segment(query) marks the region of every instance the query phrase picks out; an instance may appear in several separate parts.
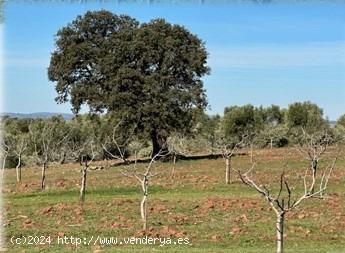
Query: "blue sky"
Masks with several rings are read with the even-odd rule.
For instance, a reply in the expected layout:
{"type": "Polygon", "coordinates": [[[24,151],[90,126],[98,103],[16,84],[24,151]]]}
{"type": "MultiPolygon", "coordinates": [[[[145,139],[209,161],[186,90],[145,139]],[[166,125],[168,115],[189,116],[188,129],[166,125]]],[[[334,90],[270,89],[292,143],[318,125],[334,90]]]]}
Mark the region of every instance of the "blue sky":
{"type": "Polygon", "coordinates": [[[336,119],[345,112],[345,4],[319,4],[261,5],[227,4],[220,5],[182,4],[149,5],[145,4],[119,4],[111,3],[75,4],[43,3],[39,4],[7,3],[5,10],[5,63],[4,112],[70,112],[70,104],[57,105],[54,100],[56,94],[53,83],[48,81],[47,76],[50,54],[54,48],[54,36],[57,30],[88,10],[107,9],[119,14],[128,14],[141,21],[148,21],[154,18],[163,17],[169,22],[181,24],[197,35],[205,42],[209,55],[208,63],[211,68],[211,74],[203,78],[210,106],[209,113],[222,113],[225,106],[246,104],[263,105],[277,104],[285,108],[292,102],[309,100],[318,104],[324,109],[325,115],[332,119],[336,119]]]}

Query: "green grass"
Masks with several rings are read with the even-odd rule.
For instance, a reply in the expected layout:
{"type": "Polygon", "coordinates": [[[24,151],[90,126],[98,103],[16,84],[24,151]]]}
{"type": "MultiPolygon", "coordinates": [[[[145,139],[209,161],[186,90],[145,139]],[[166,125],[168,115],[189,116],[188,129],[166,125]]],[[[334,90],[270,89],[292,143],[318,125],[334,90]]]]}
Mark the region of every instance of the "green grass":
{"type": "MultiPolygon", "coordinates": [[[[157,163],[157,170],[165,172],[152,180],[149,188],[148,217],[149,237],[169,237],[176,241],[178,237],[187,238],[192,242],[188,245],[155,245],[85,246],[57,245],[56,241],[59,234],[89,239],[93,236],[125,238],[135,236],[142,237],[139,209],[141,190],[135,179],[123,177],[119,172],[120,168],[112,168],[101,171],[93,171],[88,174],[88,184],[86,201],[82,206],[78,200],[78,185],[80,178],[77,164],[50,167],[47,176],[47,190],[42,193],[39,189],[40,172],[38,168],[23,168],[23,182],[19,185],[15,183],[15,170],[6,171],[5,197],[4,202],[7,218],[6,235],[8,252],[148,252],[232,252],[237,253],[246,252],[275,252],[275,218],[267,203],[253,190],[242,184],[233,174],[234,181],[230,186],[223,183],[224,164],[222,159],[213,160],[184,161],[177,163],[175,179],[170,178],[171,163],[157,163]],[[55,241],[50,245],[11,245],[10,237],[35,236],[51,236],[55,241]]],[[[296,210],[287,216],[286,225],[285,252],[318,253],[336,253],[345,252],[345,162],[340,160],[332,178],[328,190],[330,194],[326,200],[311,199],[305,202],[296,210]]],[[[278,178],[283,164],[282,158],[286,150],[267,150],[260,154],[255,176],[256,180],[262,184],[278,178]]],[[[292,183],[298,183],[294,191],[301,192],[302,186],[295,172],[302,173],[306,163],[295,154],[288,157],[292,183]]],[[[250,164],[247,157],[235,157],[233,161],[233,167],[242,169],[249,168],[250,164]]],[[[278,185],[270,185],[271,189],[276,189],[278,185]]]]}

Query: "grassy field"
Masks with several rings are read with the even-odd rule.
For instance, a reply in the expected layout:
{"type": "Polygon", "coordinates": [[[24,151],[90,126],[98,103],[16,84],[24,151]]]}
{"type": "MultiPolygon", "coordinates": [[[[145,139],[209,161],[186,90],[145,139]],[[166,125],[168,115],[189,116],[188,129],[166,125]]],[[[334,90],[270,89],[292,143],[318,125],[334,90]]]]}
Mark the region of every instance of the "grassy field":
{"type": "MultiPolygon", "coordinates": [[[[224,184],[224,163],[222,159],[212,160],[181,161],[176,164],[176,175],[172,179],[170,173],[172,167],[171,163],[156,162],[155,168],[162,173],[153,179],[149,188],[148,213],[148,237],[176,238],[188,238],[190,244],[176,245],[118,245],[114,246],[57,244],[57,238],[67,236],[90,239],[97,236],[122,238],[131,237],[144,237],[139,210],[141,195],[140,187],[135,179],[126,177],[120,173],[121,167],[112,167],[97,171],[89,171],[86,201],[82,206],[78,200],[79,187],[81,175],[78,164],[52,165],[47,171],[47,189],[43,192],[39,191],[40,179],[40,167],[23,168],[23,182],[17,185],[15,181],[15,170],[6,171],[4,208],[8,219],[5,226],[8,252],[232,252],[236,253],[247,252],[275,252],[275,215],[263,198],[256,192],[241,183],[233,173],[233,183],[229,185],[224,184]],[[22,236],[51,236],[53,243],[44,245],[12,245],[9,239],[22,236]]],[[[309,199],[293,212],[288,213],[286,223],[285,252],[308,252],[312,253],[323,252],[336,253],[345,252],[345,157],[342,153],[329,184],[327,198],[323,200],[317,199],[309,199]]],[[[301,192],[302,184],[300,178],[308,164],[292,149],[257,150],[256,155],[258,161],[254,178],[257,182],[268,184],[273,190],[277,185],[271,183],[278,180],[283,164],[288,160],[289,181],[296,186],[294,192],[301,192]]],[[[233,158],[233,167],[246,169],[250,167],[249,159],[246,155],[233,158]]],[[[326,163],[321,163],[322,168],[326,163]]]]}

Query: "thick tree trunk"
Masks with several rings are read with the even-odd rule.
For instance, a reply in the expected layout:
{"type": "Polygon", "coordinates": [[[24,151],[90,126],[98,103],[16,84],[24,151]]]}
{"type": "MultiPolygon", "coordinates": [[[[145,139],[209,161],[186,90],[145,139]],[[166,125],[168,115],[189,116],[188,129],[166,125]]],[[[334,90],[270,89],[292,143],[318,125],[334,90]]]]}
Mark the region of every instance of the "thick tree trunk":
{"type": "Polygon", "coordinates": [[[148,181],[145,177],[142,183],[143,196],[140,207],[141,216],[143,224],[143,230],[145,230],[146,232],[147,226],[147,198],[148,194],[147,190],[148,186],[148,181]]]}
{"type": "Polygon", "coordinates": [[[225,171],[226,169],[225,178],[226,184],[230,184],[231,182],[231,157],[229,156],[228,155],[225,159],[225,171]]]}
{"type": "Polygon", "coordinates": [[[284,219],[285,213],[281,213],[277,214],[276,228],[277,246],[276,253],[283,253],[284,251],[284,247],[283,249],[284,243],[283,245],[284,239],[284,219]]]}
{"type": "Polygon", "coordinates": [[[41,184],[41,190],[44,190],[45,189],[46,177],[47,162],[45,161],[43,164],[42,169],[41,184]]]}
{"type": "Polygon", "coordinates": [[[82,179],[80,193],[80,201],[84,202],[85,200],[86,185],[87,175],[87,167],[83,167],[82,172],[82,179]]]}
{"type": "Polygon", "coordinates": [[[20,182],[21,180],[21,170],[22,164],[21,159],[21,155],[19,155],[18,158],[18,162],[16,168],[16,174],[17,182],[20,182]]]}
{"type": "MultiPolygon", "coordinates": [[[[151,139],[153,148],[151,157],[153,158],[156,155],[160,152],[161,152],[163,156],[164,154],[168,153],[168,150],[166,146],[166,139],[168,138],[159,135],[156,131],[152,131],[151,135],[151,139]]],[[[159,160],[159,157],[158,158],[159,160]]]]}

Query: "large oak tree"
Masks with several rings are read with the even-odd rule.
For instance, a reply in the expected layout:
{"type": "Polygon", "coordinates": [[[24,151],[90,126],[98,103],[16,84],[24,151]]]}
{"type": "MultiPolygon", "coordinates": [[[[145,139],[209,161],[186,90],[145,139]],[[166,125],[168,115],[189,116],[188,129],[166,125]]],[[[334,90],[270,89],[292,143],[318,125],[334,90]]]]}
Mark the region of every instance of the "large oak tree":
{"type": "Polygon", "coordinates": [[[73,112],[78,113],[83,105],[87,105],[92,113],[115,111],[127,125],[135,125],[137,133],[143,134],[152,140],[153,148],[152,156],[159,152],[171,131],[177,131],[187,132],[191,129],[193,109],[198,108],[204,109],[207,104],[206,97],[201,78],[210,71],[207,65],[207,53],[203,42],[195,35],[182,26],[171,24],[162,19],[158,19],[142,24],[128,16],[119,16],[104,10],[102,11],[87,12],[84,16],[79,16],[71,23],[59,30],[56,36],[56,48],[52,54],[48,74],[50,80],[56,82],[56,90],[58,94],[56,99],[57,103],[71,102],[73,112]]]}

